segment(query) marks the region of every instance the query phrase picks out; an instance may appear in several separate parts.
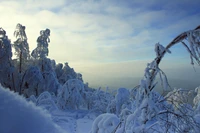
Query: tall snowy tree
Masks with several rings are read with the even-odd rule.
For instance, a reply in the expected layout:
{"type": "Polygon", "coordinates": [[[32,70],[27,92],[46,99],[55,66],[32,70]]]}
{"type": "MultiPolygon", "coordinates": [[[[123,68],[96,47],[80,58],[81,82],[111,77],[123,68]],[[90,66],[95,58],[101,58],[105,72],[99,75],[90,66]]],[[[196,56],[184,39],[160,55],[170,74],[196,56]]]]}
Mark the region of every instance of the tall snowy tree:
{"type": "Polygon", "coordinates": [[[17,40],[14,42],[13,46],[15,49],[15,55],[18,57],[19,61],[19,73],[23,72],[22,71],[22,64],[24,64],[29,58],[30,60],[29,47],[27,40],[27,37],[25,31],[25,26],[21,25],[22,24],[17,24],[15,32],[14,31],[14,36],[15,36],[17,40]]]}
{"type": "Polygon", "coordinates": [[[12,90],[16,91],[15,85],[14,72],[14,68],[11,62],[12,52],[11,45],[10,41],[6,35],[6,31],[2,28],[0,28],[0,76],[1,74],[0,78],[0,82],[3,86],[11,89],[12,90]]]}
{"type": "Polygon", "coordinates": [[[36,59],[40,58],[44,58],[44,57],[48,56],[48,51],[49,53],[48,48],[48,44],[50,41],[49,37],[50,35],[50,30],[48,29],[44,30],[42,30],[40,31],[40,35],[37,40],[37,47],[32,51],[31,56],[36,59]]]}

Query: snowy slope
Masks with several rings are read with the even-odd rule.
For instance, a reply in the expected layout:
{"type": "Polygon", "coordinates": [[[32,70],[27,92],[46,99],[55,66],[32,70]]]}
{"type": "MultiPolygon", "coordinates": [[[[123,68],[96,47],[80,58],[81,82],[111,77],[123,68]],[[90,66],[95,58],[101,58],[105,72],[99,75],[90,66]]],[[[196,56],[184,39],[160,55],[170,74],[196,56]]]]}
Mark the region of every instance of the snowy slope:
{"type": "Polygon", "coordinates": [[[58,110],[51,112],[51,114],[44,110],[39,107],[36,107],[32,102],[28,102],[22,97],[15,93],[14,93],[7,89],[4,89],[1,85],[0,87],[0,133],[88,133],[90,132],[93,120],[92,119],[87,117],[83,118],[84,115],[86,115],[86,112],[76,111],[78,112],[66,112],[58,110]]]}
{"type": "Polygon", "coordinates": [[[50,115],[45,111],[36,106],[32,103],[28,102],[22,97],[0,86],[0,133],[66,133],[58,126],[53,122],[50,115]]]}

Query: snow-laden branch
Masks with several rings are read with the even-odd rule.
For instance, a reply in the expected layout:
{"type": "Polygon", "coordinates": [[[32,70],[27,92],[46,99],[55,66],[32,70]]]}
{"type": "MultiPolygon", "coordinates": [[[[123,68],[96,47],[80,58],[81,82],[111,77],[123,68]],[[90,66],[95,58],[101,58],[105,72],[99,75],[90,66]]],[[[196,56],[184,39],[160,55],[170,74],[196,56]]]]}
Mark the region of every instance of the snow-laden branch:
{"type": "Polygon", "coordinates": [[[179,35],[174,39],[165,47],[158,43],[155,46],[156,57],[152,62],[148,64],[146,69],[145,70],[144,79],[141,85],[141,86],[145,88],[145,92],[148,93],[148,91],[152,91],[155,86],[155,84],[154,82],[157,75],[159,72],[161,79],[162,85],[165,89],[169,87],[167,77],[163,71],[159,68],[159,65],[162,59],[166,53],[171,53],[171,51],[169,49],[173,46],[181,42],[188,52],[189,52],[192,66],[194,63],[194,59],[200,66],[200,26],[199,26],[193,30],[191,30],[184,32],[179,35]]]}

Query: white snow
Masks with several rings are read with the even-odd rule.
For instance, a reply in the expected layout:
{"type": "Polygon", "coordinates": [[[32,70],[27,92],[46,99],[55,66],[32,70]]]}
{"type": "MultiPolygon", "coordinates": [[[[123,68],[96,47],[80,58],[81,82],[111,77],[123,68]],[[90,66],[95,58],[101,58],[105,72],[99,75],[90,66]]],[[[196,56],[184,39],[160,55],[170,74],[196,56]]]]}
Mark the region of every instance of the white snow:
{"type": "Polygon", "coordinates": [[[68,133],[66,132],[65,132],[58,126],[53,122],[50,114],[46,111],[41,109],[42,108],[37,107],[32,103],[31,102],[27,102],[24,98],[12,92],[7,89],[4,89],[1,85],[0,87],[0,133],[68,133]]]}
{"type": "Polygon", "coordinates": [[[91,133],[112,133],[118,126],[120,124],[120,120],[117,116],[113,114],[105,113],[106,114],[102,114],[98,116],[95,120],[93,124],[91,133]]]}
{"type": "Polygon", "coordinates": [[[1,85],[0,87],[0,133],[89,133],[91,129],[93,121],[93,116],[91,116],[83,117],[87,115],[87,112],[81,111],[80,110],[76,111],[68,111],[70,112],[65,111],[65,112],[57,109],[51,110],[44,110],[43,105],[42,108],[35,106],[35,104],[31,102],[26,101],[23,97],[7,89],[4,89],[1,85]]]}

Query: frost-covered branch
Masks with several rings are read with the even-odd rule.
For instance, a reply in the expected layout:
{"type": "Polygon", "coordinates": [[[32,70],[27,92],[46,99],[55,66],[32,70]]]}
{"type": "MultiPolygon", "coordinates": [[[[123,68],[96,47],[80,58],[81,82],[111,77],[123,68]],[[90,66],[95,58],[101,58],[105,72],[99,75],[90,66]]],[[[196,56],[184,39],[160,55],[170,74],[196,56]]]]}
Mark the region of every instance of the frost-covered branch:
{"type": "MultiPolygon", "coordinates": [[[[167,52],[170,53],[171,53],[169,49],[173,46],[180,42],[182,43],[189,53],[190,54],[191,62],[192,66],[194,63],[194,59],[200,66],[200,26],[199,26],[193,30],[191,30],[184,32],[179,35],[174,39],[165,47],[158,43],[155,46],[156,58],[149,64],[148,64],[146,69],[145,70],[145,89],[146,87],[145,92],[147,93],[153,89],[155,84],[154,82],[157,74],[159,73],[161,78],[163,75],[165,81],[163,81],[163,78],[160,80],[164,82],[162,84],[165,83],[164,88],[166,88],[166,85],[169,86],[166,75],[164,73],[159,67],[159,65],[162,59],[167,52]],[[187,41],[187,43],[183,42],[186,41],[187,41]]],[[[143,86],[144,88],[144,85],[143,86]]]]}

